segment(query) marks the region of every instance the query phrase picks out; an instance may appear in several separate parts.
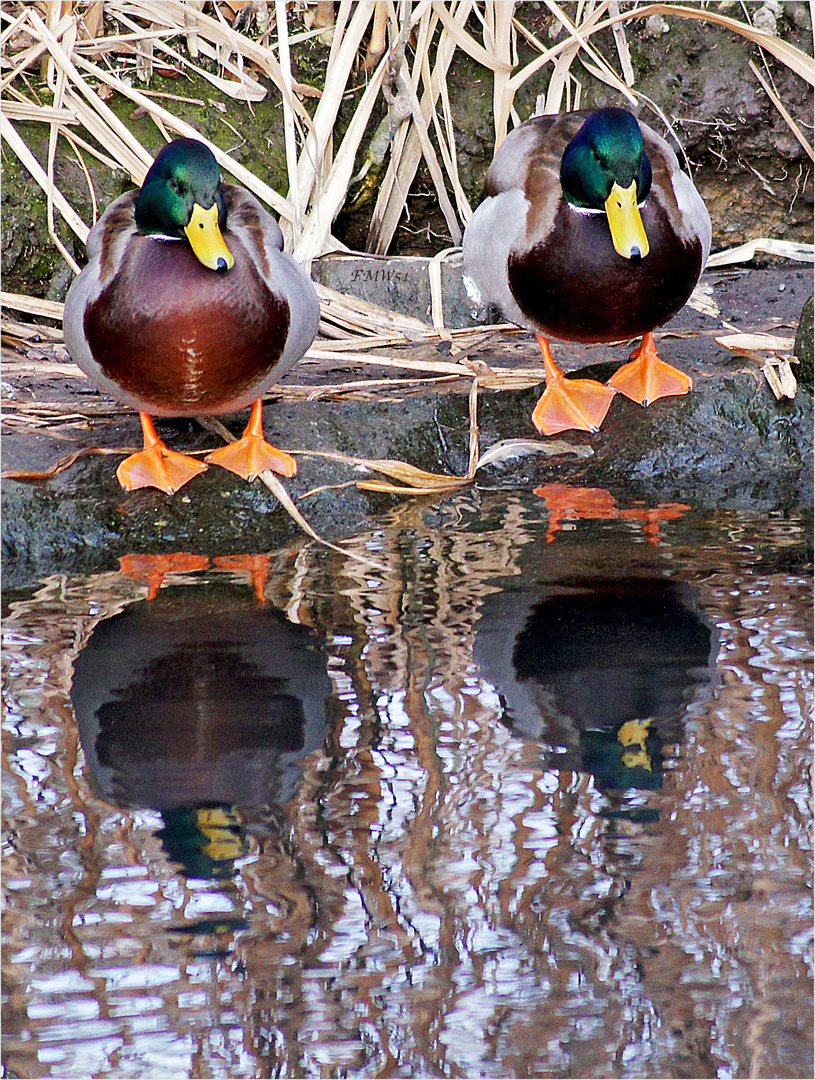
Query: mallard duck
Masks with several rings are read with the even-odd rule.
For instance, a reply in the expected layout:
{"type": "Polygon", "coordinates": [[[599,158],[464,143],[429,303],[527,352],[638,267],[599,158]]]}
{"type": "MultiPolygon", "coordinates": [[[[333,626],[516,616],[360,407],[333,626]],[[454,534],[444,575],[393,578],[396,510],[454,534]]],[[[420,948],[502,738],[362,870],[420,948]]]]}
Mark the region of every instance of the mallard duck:
{"type": "Polygon", "coordinates": [[[652,331],[683,308],[703,270],[710,247],[711,227],[705,204],[666,140],[623,108],[604,109],[533,117],[507,135],[486,174],[485,196],[466,227],[463,243],[465,269],[485,300],[494,303],[510,321],[535,332],[543,355],[547,386],[531,417],[537,429],[548,435],[570,428],[597,431],[617,390],[642,405],[661,397],[686,393],[693,387],[690,377],[658,359],[652,331]],[[642,335],[641,345],[605,385],[586,379],[567,380],[552,358],[548,338],[587,343],[618,341],[642,335]]]}
{"type": "Polygon", "coordinates": [[[101,390],[140,412],[145,449],[123,460],[116,473],[125,490],[153,486],[171,494],[207,468],[202,462],[170,450],[159,438],[151,417],[194,416],[235,412],[251,404],[251,416],[241,439],[208,455],[206,459],[250,480],[266,468],[290,477],[297,470],[294,458],[264,441],[262,423],[262,395],[302,356],[315,337],[319,321],[319,303],[311,279],[284,250],[280,226],[247,190],[221,181],[218,163],[206,144],[185,137],[169,143],[158,155],[140,188],[116,198],[88,234],[88,262],[67,293],[64,317],[65,342],[73,359],[101,390]]]}

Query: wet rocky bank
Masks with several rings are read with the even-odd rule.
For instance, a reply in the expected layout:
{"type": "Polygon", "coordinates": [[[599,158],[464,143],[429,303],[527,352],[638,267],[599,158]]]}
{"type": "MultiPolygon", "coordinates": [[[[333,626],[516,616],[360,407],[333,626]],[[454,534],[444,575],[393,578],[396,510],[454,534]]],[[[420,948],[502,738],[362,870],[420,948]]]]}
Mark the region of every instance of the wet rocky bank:
{"type": "MultiPolygon", "coordinates": [[[[555,483],[609,491],[614,499],[654,506],[679,503],[702,510],[739,509],[782,514],[812,505],[812,391],[799,384],[794,400],[776,400],[756,360],[724,349],[715,339],[732,328],[794,338],[801,308],[811,288],[810,267],[710,271],[702,278],[706,296],[720,308],[717,317],[686,307],[657,338],[661,356],[693,375],[694,389],[687,397],[664,399],[645,409],[618,395],[599,434],[568,432],[551,440],[539,439],[529,417],[542,387],[479,392],[478,405],[481,450],[509,438],[536,439],[556,449],[484,466],[471,483],[450,494],[423,498],[428,513],[455,528],[456,507],[463,498],[471,509],[490,488],[528,488],[555,483]]],[[[115,568],[123,554],[185,551],[209,555],[269,551],[302,534],[298,526],[259,480],[250,485],[214,466],[172,498],[152,489],[125,494],[114,477],[118,456],[89,454],[46,481],[4,480],[2,526],[5,588],[24,588],[52,572],[90,573],[115,568]]],[[[436,473],[466,475],[469,447],[468,378],[444,383],[383,384],[371,391],[289,400],[272,394],[265,410],[267,436],[278,446],[302,451],[297,477],[284,482],[304,518],[326,539],[338,539],[368,526],[372,518],[407,497],[359,490],[353,483],[364,475],[355,465],[311,454],[337,453],[355,457],[400,460],[436,473]]],[[[2,437],[4,471],[47,470],[72,451],[101,446],[121,451],[139,446],[138,417],[108,405],[84,379],[55,376],[33,384],[17,373],[9,406],[35,398],[89,419],[78,426],[11,429],[2,437]]],[[[467,359],[494,367],[532,366],[537,362],[535,341],[528,334],[495,332],[484,337],[467,359]]],[[[628,357],[628,347],[555,345],[555,355],[568,371],[603,380],[628,357]]],[[[173,448],[187,452],[217,447],[220,438],[194,421],[163,421],[159,428],[173,448]]],[[[314,384],[400,376],[400,370],[346,369],[332,374],[322,369],[314,384]]],[[[310,361],[297,366],[282,384],[309,382],[310,361]]],[[[230,430],[239,433],[246,416],[224,417],[230,430]]],[[[37,347],[60,359],[60,345],[37,347]]],[[[449,344],[440,342],[438,359],[448,356],[449,344]]]]}

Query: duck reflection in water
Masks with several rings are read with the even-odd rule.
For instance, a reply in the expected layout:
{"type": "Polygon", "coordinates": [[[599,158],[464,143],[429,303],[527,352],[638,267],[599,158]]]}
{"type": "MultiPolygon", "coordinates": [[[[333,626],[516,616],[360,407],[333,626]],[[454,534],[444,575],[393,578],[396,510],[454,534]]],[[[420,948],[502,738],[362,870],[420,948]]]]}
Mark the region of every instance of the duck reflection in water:
{"type": "Polygon", "coordinates": [[[137,602],[97,626],[75,664],[72,697],[90,781],[101,797],[123,808],[148,808],[160,811],[164,826],[158,833],[169,857],[190,877],[215,878],[231,876],[235,862],[247,849],[237,809],[280,806],[292,799],[305,760],[326,738],[326,701],[332,691],[319,638],[309,628],[291,623],[279,610],[259,605],[249,589],[222,583],[164,587],[153,599],[137,602]]]}
{"type": "Polygon", "coordinates": [[[710,684],[715,654],[714,636],[694,607],[689,586],[655,576],[624,580],[587,579],[487,596],[476,636],[475,655],[482,672],[501,695],[504,722],[515,735],[544,745],[544,767],[591,773],[599,790],[656,789],[662,784],[663,747],[681,742],[683,718],[695,695],[710,684]]]}

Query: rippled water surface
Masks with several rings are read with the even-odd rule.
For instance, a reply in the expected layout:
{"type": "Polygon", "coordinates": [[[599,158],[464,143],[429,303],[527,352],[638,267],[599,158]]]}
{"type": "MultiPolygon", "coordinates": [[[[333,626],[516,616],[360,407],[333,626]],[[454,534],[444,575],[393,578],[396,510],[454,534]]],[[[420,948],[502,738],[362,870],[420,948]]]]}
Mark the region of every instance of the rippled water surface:
{"type": "Polygon", "coordinates": [[[467,493],[436,504],[409,503],[347,543],[346,557],[307,542],[255,558],[127,558],[119,571],[90,577],[54,576],[9,602],[5,626],[5,1075],[32,1077],[811,1077],[811,576],[805,548],[810,529],[793,516],[619,504],[606,492],[548,487],[527,494],[467,493]]]}

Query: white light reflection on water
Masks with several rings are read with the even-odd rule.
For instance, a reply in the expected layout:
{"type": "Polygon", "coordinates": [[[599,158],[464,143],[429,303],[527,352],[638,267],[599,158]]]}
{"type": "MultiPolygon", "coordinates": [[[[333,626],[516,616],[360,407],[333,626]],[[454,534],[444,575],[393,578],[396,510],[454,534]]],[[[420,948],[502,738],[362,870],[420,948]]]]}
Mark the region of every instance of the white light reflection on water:
{"type": "MultiPolygon", "coordinates": [[[[144,590],[119,574],[45,582],[34,597],[12,607],[6,663],[6,971],[10,989],[4,1040],[8,1068],[20,1075],[109,1077],[319,1075],[371,1076],[720,1075],[806,1076],[810,1067],[811,1001],[810,804],[803,777],[810,763],[810,580],[771,565],[777,529],[789,559],[796,526],[721,512],[715,521],[662,523],[659,543],[648,544],[630,522],[580,522],[549,544],[531,501],[509,505],[483,504],[477,522],[442,537],[416,516],[405,531],[384,529],[357,541],[395,569],[380,579],[309,548],[281,553],[267,582],[268,607],[295,613],[323,642],[325,676],[313,665],[317,645],[286,629],[272,656],[235,648],[193,715],[173,707],[190,732],[154,727],[150,745],[103,707],[90,755],[71,714],[67,672],[99,621],[122,610],[149,621],[149,609],[128,607],[144,590]],[[299,706],[272,664],[287,651],[312,672],[298,693],[326,677],[332,689],[321,732],[298,758],[289,728],[280,727],[292,764],[287,775],[267,749],[273,727],[245,753],[233,720],[246,695],[229,698],[229,670],[242,671],[240,686],[296,720],[299,706]],[[168,804],[157,811],[124,799],[169,759],[206,794],[248,774],[267,800],[203,799],[205,814],[168,804]],[[637,578],[691,644],[684,667],[660,652],[658,620],[645,644],[625,628],[628,577],[637,578]],[[543,647],[541,612],[557,613],[561,637],[543,647]],[[581,639],[600,624],[612,645],[581,653],[581,639]],[[709,664],[693,634],[703,625],[719,635],[709,664]],[[595,698],[605,696],[615,724],[603,731],[595,698]],[[632,685],[651,711],[628,717],[632,685]],[[616,563],[627,589],[606,588],[616,563]],[[683,588],[663,595],[654,583],[675,581],[683,588]],[[576,594],[595,606],[586,622],[576,594]],[[573,591],[586,576],[606,584],[573,591]]],[[[254,626],[253,594],[230,587],[236,627],[254,626]]],[[[174,603],[224,577],[187,574],[174,603]]],[[[120,700],[136,711],[141,683],[134,675],[120,700]]],[[[166,660],[151,622],[151,673],[166,660]]]]}

